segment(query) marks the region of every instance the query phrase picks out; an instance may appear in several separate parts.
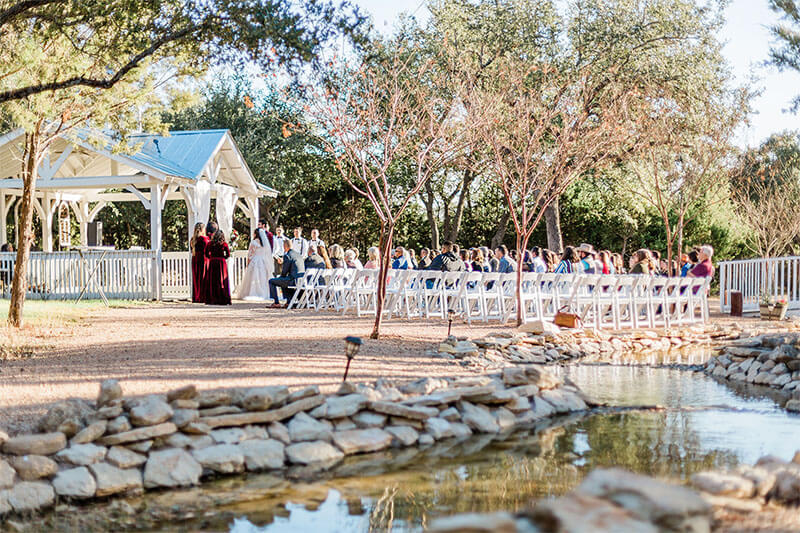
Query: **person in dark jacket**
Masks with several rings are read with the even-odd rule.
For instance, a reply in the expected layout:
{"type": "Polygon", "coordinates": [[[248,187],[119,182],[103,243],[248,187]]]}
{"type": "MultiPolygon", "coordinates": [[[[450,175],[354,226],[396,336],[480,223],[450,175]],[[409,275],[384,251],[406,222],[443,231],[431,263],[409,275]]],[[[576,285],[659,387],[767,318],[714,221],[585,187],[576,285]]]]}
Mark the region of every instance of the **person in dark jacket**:
{"type": "Polygon", "coordinates": [[[303,259],[299,252],[293,249],[291,241],[285,240],[283,243],[285,252],[283,258],[281,276],[269,280],[270,296],[274,303],[269,306],[271,308],[282,308],[286,305],[280,305],[277,293],[277,288],[280,288],[286,299],[288,304],[294,294],[295,289],[289,287],[295,285],[298,279],[304,276],[305,272],[305,268],[303,259]]]}
{"type": "Polygon", "coordinates": [[[448,241],[443,244],[441,254],[434,258],[426,270],[450,272],[457,272],[466,270],[463,262],[458,256],[458,252],[455,248],[456,245],[448,241]]]}
{"type": "Polygon", "coordinates": [[[304,262],[305,269],[322,269],[326,268],[325,262],[322,256],[318,252],[317,246],[313,244],[309,246],[309,252],[304,262]]]}

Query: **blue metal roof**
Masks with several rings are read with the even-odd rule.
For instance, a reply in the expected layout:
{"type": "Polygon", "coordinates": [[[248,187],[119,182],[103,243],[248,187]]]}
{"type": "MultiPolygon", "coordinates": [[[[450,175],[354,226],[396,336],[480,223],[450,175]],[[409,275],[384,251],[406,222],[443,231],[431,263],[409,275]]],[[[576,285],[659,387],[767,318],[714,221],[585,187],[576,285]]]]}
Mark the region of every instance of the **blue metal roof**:
{"type": "Polygon", "coordinates": [[[131,140],[135,143],[143,143],[141,149],[128,157],[171,175],[192,179],[199,179],[203,172],[205,166],[211,158],[228,131],[224,129],[216,130],[178,131],[170,132],[169,136],[153,135],[132,135],[131,140]]]}

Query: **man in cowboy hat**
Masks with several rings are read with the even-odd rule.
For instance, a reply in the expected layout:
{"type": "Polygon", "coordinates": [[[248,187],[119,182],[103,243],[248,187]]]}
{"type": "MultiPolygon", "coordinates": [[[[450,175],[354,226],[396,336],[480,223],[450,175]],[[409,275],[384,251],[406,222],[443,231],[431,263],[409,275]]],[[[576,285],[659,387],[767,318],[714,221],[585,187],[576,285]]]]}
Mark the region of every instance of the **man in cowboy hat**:
{"type": "Polygon", "coordinates": [[[582,243],[577,250],[581,258],[580,264],[583,274],[592,274],[596,273],[597,269],[596,263],[594,258],[596,253],[592,245],[586,243],[582,243]]]}

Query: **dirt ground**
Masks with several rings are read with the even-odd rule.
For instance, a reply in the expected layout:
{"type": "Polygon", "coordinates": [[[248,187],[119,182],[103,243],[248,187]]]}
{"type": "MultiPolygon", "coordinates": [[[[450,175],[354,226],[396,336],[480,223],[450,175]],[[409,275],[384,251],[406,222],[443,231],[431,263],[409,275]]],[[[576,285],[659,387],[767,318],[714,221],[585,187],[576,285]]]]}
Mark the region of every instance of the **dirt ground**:
{"type": "MultiPolygon", "coordinates": [[[[0,360],[0,428],[11,434],[31,429],[49,403],[72,397],[95,399],[100,381],[107,378],[119,379],[126,394],[161,393],[183,385],[195,384],[201,389],[240,386],[284,385],[293,386],[315,384],[327,391],[334,390],[342,380],[345,363],[343,338],[348,335],[361,336],[365,343],[351,366],[348,381],[373,381],[380,377],[400,379],[467,374],[471,371],[451,362],[425,357],[424,353],[447,336],[447,322],[432,320],[423,322],[394,319],[385,321],[381,340],[368,339],[374,318],[357,318],[328,312],[269,310],[262,304],[236,302],[231,307],[208,307],[200,304],[163,303],[125,308],[94,309],[83,319],[25,333],[28,346],[33,345],[33,355],[0,360]]],[[[453,325],[453,335],[476,337],[505,328],[496,324],[466,324],[456,321],[453,325]]]]}

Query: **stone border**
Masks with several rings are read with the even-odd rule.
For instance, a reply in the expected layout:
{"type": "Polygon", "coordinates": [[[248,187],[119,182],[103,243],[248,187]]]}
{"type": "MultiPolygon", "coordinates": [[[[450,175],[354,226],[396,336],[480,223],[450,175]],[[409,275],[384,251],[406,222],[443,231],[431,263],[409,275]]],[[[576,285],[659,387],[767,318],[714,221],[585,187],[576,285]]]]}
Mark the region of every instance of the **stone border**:
{"type": "Polygon", "coordinates": [[[374,385],[344,383],[336,394],[322,395],[316,386],[290,391],[284,386],[242,388],[199,392],[191,385],[160,395],[125,399],[118,381],[103,381],[96,403],[75,399],[54,404],[38,424],[42,433],[9,437],[0,431],[0,515],[33,511],[54,506],[56,499],[85,500],[152,489],[187,487],[199,484],[203,479],[248,471],[279,471],[307,467],[317,470],[333,467],[347,455],[376,452],[392,447],[424,446],[455,437],[465,438],[475,433],[492,435],[532,426],[555,415],[586,410],[595,405],[580,390],[536,366],[506,368],[498,375],[473,378],[423,379],[403,384],[380,380],[374,385]]]}

